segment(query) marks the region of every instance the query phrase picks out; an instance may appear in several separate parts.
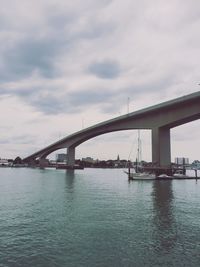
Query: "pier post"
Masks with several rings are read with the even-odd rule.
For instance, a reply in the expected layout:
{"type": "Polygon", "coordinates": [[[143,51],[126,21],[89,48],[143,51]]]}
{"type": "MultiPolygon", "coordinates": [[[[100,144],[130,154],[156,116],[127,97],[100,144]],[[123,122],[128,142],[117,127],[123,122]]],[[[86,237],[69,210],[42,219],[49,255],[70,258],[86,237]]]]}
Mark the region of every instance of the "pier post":
{"type": "Polygon", "coordinates": [[[67,148],[67,165],[71,167],[73,167],[75,164],[75,147],[71,147],[73,146],[67,148]]]}
{"type": "Polygon", "coordinates": [[[163,168],[170,168],[171,166],[171,156],[170,137],[170,129],[168,128],[161,127],[157,127],[152,129],[152,161],[154,164],[155,162],[157,166],[163,168]]]}

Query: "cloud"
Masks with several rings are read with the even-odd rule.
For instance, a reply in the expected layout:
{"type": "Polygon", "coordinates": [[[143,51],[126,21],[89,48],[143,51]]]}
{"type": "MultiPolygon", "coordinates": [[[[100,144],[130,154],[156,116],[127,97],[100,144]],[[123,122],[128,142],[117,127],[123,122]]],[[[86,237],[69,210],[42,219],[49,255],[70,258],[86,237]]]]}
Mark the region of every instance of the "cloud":
{"type": "Polygon", "coordinates": [[[23,102],[34,108],[34,110],[41,112],[46,115],[69,114],[74,114],[82,112],[89,108],[97,108],[100,112],[110,114],[120,113],[123,105],[127,105],[127,98],[129,97],[131,101],[134,101],[134,106],[148,96],[150,89],[152,95],[154,94],[155,99],[159,99],[159,97],[165,97],[165,92],[174,82],[175,77],[167,76],[161,77],[152,77],[150,82],[147,80],[140,80],[128,83],[123,81],[112,79],[111,81],[106,80],[101,84],[96,80],[88,84],[88,89],[85,89],[86,85],[80,85],[80,87],[70,90],[69,85],[60,83],[53,81],[47,84],[45,80],[40,80],[36,85],[22,84],[20,89],[18,84],[15,88],[11,86],[6,88],[0,87],[0,95],[3,96],[17,97],[23,102]]]}
{"type": "Polygon", "coordinates": [[[194,121],[193,121],[171,129],[171,133],[173,140],[173,141],[180,142],[188,142],[189,140],[198,141],[199,139],[199,132],[198,130],[200,125],[200,121],[198,120],[194,121]]]}
{"type": "Polygon", "coordinates": [[[105,60],[101,62],[97,62],[91,63],[88,69],[89,73],[93,74],[100,78],[105,79],[111,79],[115,78],[119,76],[121,71],[120,72],[120,67],[119,63],[114,61],[109,60],[105,60]]]}
{"type": "Polygon", "coordinates": [[[69,100],[71,104],[73,107],[77,107],[79,109],[83,109],[89,106],[96,106],[94,105],[100,106],[105,104],[111,101],[111,100],[115,94],[115,93],[110,90],[101,89],[97,90],[96,89],[92,90],[84,90],[82,91],[69,94],[69,100]]]}
{"type": "Polygon", "coordinates": [[[36,40],[30,39],[32,40],[24,40],[24,41],[14,45],[14,46],[6,51],[3,56],[3,68],[4,70],[0,76],[0,81],[13,81],[30,77],[34,72],[38,73],[42,76],[48,78],[52,78],[59,74],[54,67],[54,61],[59,50],[59,46],[55,44],[52,40],[44,39],[46,40],[36,40]]]}
{"type": "Polygon", "coordinates": [[[18,91],[18,96],[20,95],[24,100],[24,102],[28,102],[30,104],[36,109],[47,115],[52,115],[68,113],[68,114],[75,113],[80,113],[85,109],[89,107],[99,106],[102,111],[106,105],[111,102],[115,93],[109,90],[83,90],[75,92],[66,93],[61,90],[56,90],[52,93],[48,93],[48,89],[45,94],[43,90],[39,89],[34,91],[26,91],[26,94],[20,93],[18,91]]]}
{"type": "Polygon", "coordinates": [[[30,136],[24,135],[18,135],[20,136],[10,137],[1,137],[0,140],[0,144],[16,144],[14,145],[22,144],[20,145],[29,144],[33,144],[36,140],[36,136],[34,136],[28,135],[30,136]]]}
{"type": "MultiPolygon", "coordinates": [[[[56,122],[61,117],[60,125],[69,125],[65,122],[70,122],[70,130],[77,129],[76,123],[80,116],[86,117],[90,125],[94,122],[101,121],[112,117],[127,112],[127,98],[130,98],[130,111],[142,108],[199,90],[199,65],[200,57],[199,52],[200,38],[198,33],[200,24],[198,4],[187,1],[176,0],[172,2],[161,1],[153,4],[146,0],[139,1],[131,0],[101,0],[85,0],[63,1],[45,0],[37,2],[21,0],[20,5],[17,0],[7,0],[0,11],[0,57],[0,87],[1,115],[6,111],[7,121],[2,117],[1,126],[16,125],[12,135],[20,136],[21,124],[17,125],[13,118],[13,112],[20,110],[20,119],[25,122],[29,118],[36,120],[46,135],[51,134],[48,124],[55,117],[56,122]]],[[[34,126],[29,123],[30,133],[32,133],[34,126]]],[[[61,130],[68,132],[68,128],[61,130]]],[[[180,133],[183,139],[185,134],[180,133]]]]}
{"type": "MultiPolygon", "coordinates": [[[[108,25],[104,22],[87,15],[87,8],[84,8],[82,17],[79,12],[83,9],[81,4],[78,9],[75,4],[65,5],[64,2],[59,5],[55,5],[51,3],[47,4],[42,4],[37,7],[32,2],[29,7],[25,2],[23,9],[19,9],[17,3],[13,2],[16,7],[15,22],[11,11],[7,12],[1,12],[1,19],[4,29],[0,37],[2,44],[1,52],[0,77],[0,81],[7,82],[28,78],[36,73],[45,78],[57,78],[60,74],[60,62],[72,52],[76,50],[77,44],[80,44],[84,40],[91,40],[107,34],[112,26],[108,25]],[[33,13],[29,16],[25,16],[21,14],[22,10],[26,11],[29,8],[33,8],[33,13]]],[[[97,5],[102,8],[110,2],[108,1],[102,1],[102,5],[97,5]]],[[[94,10],[98,7],[94,6],[94,10]]]]}

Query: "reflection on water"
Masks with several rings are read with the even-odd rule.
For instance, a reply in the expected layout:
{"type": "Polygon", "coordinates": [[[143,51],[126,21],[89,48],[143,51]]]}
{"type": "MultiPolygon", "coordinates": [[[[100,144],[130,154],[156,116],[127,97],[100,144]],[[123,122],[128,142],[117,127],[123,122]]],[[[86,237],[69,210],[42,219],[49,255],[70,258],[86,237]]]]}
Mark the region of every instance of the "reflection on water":
{"type": "Polygon", "coordinates": [[[165,251],[169,251],[175,246],[177,237],[177,231],[175,218],[174,213],[174,199],[172,187],[172,181],[155,181],[153,185],[152,198],[153,196],[153,208],[154,210],[153,215],[154,213],[153,222],[155,227],[154,230],[154,235],[156,238],[156,248],[165,251]]]}
{"type": "Polygon", "coordinates": [[[199,254],[200,248],[200,184],[194,181],[133,181],[129,183],[121,170],[113,169],[87,169],[78,171],[23,169],[2,169],[0,171],[0,227],[1,231],[0,246],[0,267],[45,266],[89,267],[118,266],[128,267],[159,266],[165,267],[172,266],[178,267],[183,266],[195,267],[200,266],[200,258],[199,254]]]}
{"type": "Polygon", "coordinates": [[[65,176],[66,174],[66,180],[65,178],[68,189],[73,189],[74,185],[74,183],[75,175],[74,170],[66,170],[65,176]]]}

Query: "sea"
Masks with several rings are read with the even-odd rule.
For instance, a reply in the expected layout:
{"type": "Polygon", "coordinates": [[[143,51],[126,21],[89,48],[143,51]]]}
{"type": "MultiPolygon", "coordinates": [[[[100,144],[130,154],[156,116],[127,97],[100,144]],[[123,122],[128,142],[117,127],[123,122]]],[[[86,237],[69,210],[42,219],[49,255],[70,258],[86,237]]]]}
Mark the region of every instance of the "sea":
{"type": "Polygon", "coordinates": [[[113,267],[142,267],[146,266],[179,267],[200,267],[200,180],[128,181],[127,176],[122,169],[89,169],[71,171],[50,169],[14,168],[0,168],[0,267],[113,267]]]}

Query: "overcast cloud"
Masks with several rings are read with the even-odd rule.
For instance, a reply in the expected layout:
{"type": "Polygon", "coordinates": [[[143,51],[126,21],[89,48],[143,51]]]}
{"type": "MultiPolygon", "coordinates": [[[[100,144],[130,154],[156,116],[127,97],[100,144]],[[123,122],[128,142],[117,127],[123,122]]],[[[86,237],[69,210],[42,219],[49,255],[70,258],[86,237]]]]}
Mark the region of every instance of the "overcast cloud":
{"type": "MultiPolygon", "coordinates": [[[[33,146],[37,149],[56,140],[61,131],[63,136],[104,120],[112,118],[126,113],[128,108],[132,111],[152,105],[199,90],[200,74],[200,55],[199,51],[200,43],[199,29],[200,25],[200,2],[196,0],[151,1],[145,0],[140,1],[130,0],[80,0],[68,1],[60,0],[22,1],[10,0],[6,1],[0,0],[1,7],[0,14],[0,103],[1,115],[0,115],[2,134],[0,138],[1,152],[0,157],[14,157],[16,153],[23,157],[34,151],[33,146]],[[14,135],[18,144],[23,144],[16,148],[10,143],[14,135]],[[34,136],[34,142],[27,142],[25,136],[34,136]],[[8,127],[12,127],[12,131],[7,132],[8,127]],[[130,101],[127,108],[128,97],[130,101]]],[[[191,130],[200,131],[200,125],[198,121],[184,128],[184,136],[177,127],[177,136],[182,136],[174,144],[173,153],[184,156],[187,152],[182,147],[184,140],[188,142],[191,130]]],[[[93,155],[98,156],[98,151],[90,146],[84,145],[80,156],[93,155]]],[[[127,152],[119,133],[112,137],[119,141],[119,151],[127,152]]],[[[101,157],[111,157],[117,153],[111,146],[101,157]]],[[[188,157],[200,159],[199,153],[194,151],[189,153],[188,157]]],[[[197,135],[194,142],[199,142],[197,135]]]]}

